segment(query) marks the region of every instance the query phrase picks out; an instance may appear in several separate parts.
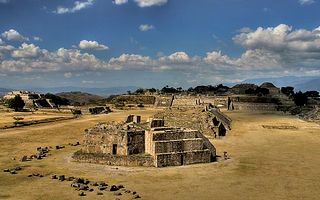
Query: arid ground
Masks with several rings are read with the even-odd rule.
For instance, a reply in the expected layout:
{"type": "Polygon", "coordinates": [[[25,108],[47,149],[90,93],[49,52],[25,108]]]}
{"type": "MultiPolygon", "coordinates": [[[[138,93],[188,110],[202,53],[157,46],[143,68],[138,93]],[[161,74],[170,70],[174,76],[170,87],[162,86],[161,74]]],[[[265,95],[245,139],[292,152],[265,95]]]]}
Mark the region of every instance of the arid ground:
{"type": "MultiPolygon", "coordinates": [[[[144,199],[176,199],[231,199],[255,200],[260,199],[278,199],[302,200],[312,199],[316,200],[320,198],[320,125],[303,121],[295,117],[281,114],[263,113],[226,112],[233,121],[232,129],[225,138],[218,140],[212,140],[220,156],[227,151],[231,158],[225,161],[220,157],[217,162],[212,163],[177,167],[160,168],[122,167],[75,163],[71,158],[72,153],[82,146],[71,146],[67,143],[82,142],[84,130],[99,122],[111,120],[117,121],[122,120],[129,114],[140,114],[144,120],[160,110],[147,109],[138,111],[120,111],[104,115],[85,115],[78,119],[69,120],[4,130],[0,130],[0,199],[22,199],[26,200],[45,199],[131,199],[133,195],[114,196],[110,191],[105,191],[103,196],[97,196],[96,191],[87,193],[87,197],[79,197],[78,192],[70,187],[70,182],[53,180],[49,177],[53,174],[62,174],[69,176],[81,177],[97,181],[105,181],[109,184],[122,184],[128,189],[136,192],[144,199]],[[64,149],[50,151],[51,155],[41,160],[34,160],[26,162],[19,161],[23,155],[31,155],[35,153],[37,147],[51,146],[64,145],[64,149]],[[14,175],[2,171],[6,168],[10,168],[21,165],[23,169],[14,175]],[[44,174],[43,178],[26,176],[33,173],[44,174]]],[[[11,114],[0,113],[1,122],[9,123],[12,118],[11,114]]],[[[33,117],[37,119],[37,114],[33,117]]]]}

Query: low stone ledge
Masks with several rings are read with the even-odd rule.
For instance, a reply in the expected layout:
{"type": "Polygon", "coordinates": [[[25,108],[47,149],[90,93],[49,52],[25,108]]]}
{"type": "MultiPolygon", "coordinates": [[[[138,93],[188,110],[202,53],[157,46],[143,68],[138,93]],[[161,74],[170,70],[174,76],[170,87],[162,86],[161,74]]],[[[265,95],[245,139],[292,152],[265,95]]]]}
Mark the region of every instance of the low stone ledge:
{"type": "Polygon", "coordinates": [[[154,160],[152,156],[146,155],[134,155],[124,156],[107,154],[97,153],[87,153],[81,150],[75,152],[72,157],[74,161],[78,162],[87,163],[101,164],[113,166],[140,166],[149,167],[154,166],[154,160]]]}

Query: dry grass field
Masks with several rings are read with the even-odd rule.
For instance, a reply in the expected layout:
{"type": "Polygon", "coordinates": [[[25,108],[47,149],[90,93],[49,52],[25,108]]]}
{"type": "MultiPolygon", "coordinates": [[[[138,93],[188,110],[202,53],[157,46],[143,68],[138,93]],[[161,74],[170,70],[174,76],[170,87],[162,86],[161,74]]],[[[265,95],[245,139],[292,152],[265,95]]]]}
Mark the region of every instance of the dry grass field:
{"type": "MultiPolygon", "coordinates": [[[[127,189],[138,192],[142,199],[158,200],[169,199],[233,199],[250,200],[263,199],[318,200],[320,195],[320,126],[316,124],[305,122],[294,117],[269,113],[256,113],[226,112],[233,120],[232,130],[227,137],[220,140],[212,140],[220,156],[226,150],[232,158],[226,161],[220,159],[215,163],[163,168],[119,167],[74,163],[70,158],[71,154],[82,147],[69,146],[68,143],[81,142],[84,130],[99,122],[111,120],[118,121],[123,120],[127,114],[140,114],[144,120],[159,110],[143,110],[114,112],[107,115],[85,115],[78,119],[64,121],[5,130],[0,130],[0,199],[22,199],[26,200],[49,199],[131,199],[133,195],[125,194],[116,197],[110,192],[106,191],[103,196],[97,196],[96,191],[87,193],[87,197],[79,197],[78,192],[70,187],[70,182],[61,182],[50,179],[50,174],[62,174],[69,176],[82,177],[97,181],[105,181],[109,184],[123,184],[127,189]],[[66,145],[64,149],[50,151],[51,155],[44,159],[25,162],[18,161],[22,156],[34,154],[38,146],[55,146],[57,145],[66,145]],[[15,175],[3,172],[2,169],[14,167],[19,165],[24,168],[15,175]],[[44,178],[34,177],[27,177],[27,175],[35,172],[43,174],[44,178]],[[284,127],[297,127],[287,129],[284,127]]],[[[5,113],[0,113],[1,120],[5,118],[5,113]]]]}

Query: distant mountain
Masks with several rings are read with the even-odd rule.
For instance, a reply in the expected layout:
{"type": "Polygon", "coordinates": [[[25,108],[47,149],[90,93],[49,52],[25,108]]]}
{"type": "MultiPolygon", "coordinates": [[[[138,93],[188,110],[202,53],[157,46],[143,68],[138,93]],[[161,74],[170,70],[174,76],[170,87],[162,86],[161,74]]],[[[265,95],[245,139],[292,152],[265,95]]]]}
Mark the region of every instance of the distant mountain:
{"type": "Polygon", "coordinates": [[[11,89],[4,88],[0,88],[0,97],[5,95],[7,93],[11,91],[11,89]]]}
{"type": "Polygon", "coordinates": [[[77,102],[77,103],[84,104],[98,104],[105,101],[105,98],[100,96],[88,93],[80,92],[61,92],[63,93],[58,93],[55,95],[68,99],[72,105],[73,104],[77,102]]]}
{"type": "Polygon", "coordinates": [[[277,87],[281,87],[290,86],[294,87],[296,91],[302,90],[300,91],[306,91],[315,90],[320,91],[320,77],[315,77],[313,76],[307,77],[287,76],[286,77],[270,78],[249,79],[248,79],[242,82],[245,83],[251,83],[259,85],[265,82],[270,82],[277,86],[277,87]]]}
{"type": "Polygon", "coordinates": [[[130,91],[134,91],[138,89],[138,87],[132,86],[119,87],[101,88],[89,88],[75,87],[69,86],[71,87],[60,87],[40,88],[26,88],[26,90],[28,90],[41,93],[60,93],[65,92],[78,91],[86,93],[94,94],[96,95],[105,97],[108,96],[115,94],[123,94],[130,90],[130,91]]]}

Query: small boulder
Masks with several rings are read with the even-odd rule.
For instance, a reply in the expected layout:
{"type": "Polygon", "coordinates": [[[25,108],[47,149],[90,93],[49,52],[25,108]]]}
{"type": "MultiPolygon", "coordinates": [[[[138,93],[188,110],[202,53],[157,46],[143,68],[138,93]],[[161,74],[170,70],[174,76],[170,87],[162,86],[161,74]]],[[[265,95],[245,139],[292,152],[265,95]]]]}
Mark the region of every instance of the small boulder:
{"type": "Polygon", "coordinates": [[[119,189],[116,185],[112,185],[110,189],[110,191],[118,191],[119,189]]]}
{"type": "Polygon", "coordinates": [[[18,166],[13,169],[17,171],[19,171],[23,169],[19,166],[18,166]]]}
{"type": "Polygon", "coordinates": [[[123,194],[120,192],[114,192],[114,195],[117,196],[121,196],[123,194]]]}
{"type": "Polygon", "coordinates": [[[101,192],[97,192],[97,195],[103,195],[103,193],[101,192]]]}
{"type": "Polygon", "coordinates": [[[83,192],[81,192],[77,195],[81,196],[85,196],[87,195],[83,192]]]}
{"type": "Polygon", "coordinates": [[[65,176],[64,175],[60,175],[59,177],[58,175],[58,180],[63,181],[65,180],[65,176]]]}
{"type": "Polygon", "coordinates": [[[57,179],[57,175],[53,175],[52,174],[51,179],[57,179]]]}
{"type": "Polygon", "coordinates": [[[133,199],[137,199],[142,198],[137,194],[136,193],[133,197],[133,199]]]}
{"type": "Polygon", "coordinates": [[[28,161],[28,156],[23,156],[20,160],[21,162],[25,162],[28,161]]]}

